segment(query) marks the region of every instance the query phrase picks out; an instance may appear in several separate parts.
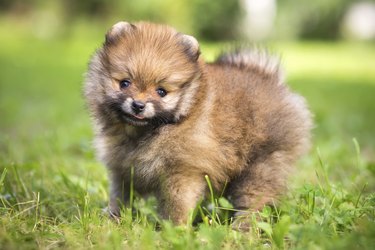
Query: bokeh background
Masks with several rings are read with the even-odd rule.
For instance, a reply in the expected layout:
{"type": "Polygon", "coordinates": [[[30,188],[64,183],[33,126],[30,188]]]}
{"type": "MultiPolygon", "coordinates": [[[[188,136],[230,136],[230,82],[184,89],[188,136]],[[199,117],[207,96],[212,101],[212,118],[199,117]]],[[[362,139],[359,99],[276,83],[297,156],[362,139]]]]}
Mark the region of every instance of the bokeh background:
{"type": "MultiPolygon", "coordinates": [[[[353,149],[353,138],[357,139],[361,148],[361,153],[373,171],[375,136],[375,1],[331,0],[302,1],[286,0],[218,0],[214,1],[204,0],[140,0],[136,1],[98,0],[27,0],[0,0],[0,134],[1,164],[30,161],[42,162],[58,152],[69,155],[68,159],[76,157],[82,160],[81,150],[92,155],[90,122],[81,95],[82,82],[87,63],[93,51],[102,44],[105,31],[119,20],[133,21],[145,20],[172,25],[182,32],[196,36],[201,44],[203,56],[210,62],[222,51],[234,44],[254,42],[268,48],[280,56],[287,75],[287,81],[293,89],[306,97],[315,116],[314,144],[313,151],[319,147],[334,158],[338,155],[347,156],[353,149]],[[43,150],[52,150],[46,155],[43,150]],[[38,146],[45,149],[37,151],[38,146]]],[[[331,168],[339,173],[341,168],[331,168]]]]}
{"type": "Polygon", "coordinates": [[[314,115],[315,125],[311,152],[299,163],[293,183],[297,187],[318,182],[317,167],[323,167],[333,185],[350,192],[370,195],[374,200],[375,178],[375,1],[333,0],[214,0],[122,0],[0,0],[0,176],[0,208],[6,226],[0,228],[0,245],[10,239],[21,239],[25,242],[36,235],[33,225],[23,225],[29,218],[33,218],[35,208],[33,204],[41,199],[40,213],[49,221],[68,221],[75,216],[76,206],[84,208],[88,192],[91,198],[91,207],[104,207],[107,199],[107,182],[105,169],[95,158],[91,143],[93,135],[89,117],[81,94],[84,75],[90,55],[103,43],[105,31],[119,20],[133,21],[144,20],[168,24],[183,32],[197,37],[200,42],[203,57],[211,62],[222,50],[240,43],[256,43],[279,55],[286,72],[286,80],[293,90],[305,96],[314,115]],[[21,219],[16,223],[11,215],[18,212],[21,219]],[[13,233],[21,231],[28,235],[13,233]]]}
{"type": "Polygon", "coordinates": [[[374,0],[333,0],[329,1],[319,0],[314,1],[276,0],[266,0],[262,1],[250,0],[235,0],[231,1],[221,0],[214,1],[202,0],[183,0],[179,1],[167,0],[141,0],[137,1],[99,0],[84,0],[80,1],[68,0],[27,0],[0,0],[1,13],[3,18],[30,29],[31,33],[42,40],[55,37],[66,37],[79,28],[78,24],[89,24],[98,28],[105,28],[119,20],[147,20],[155,22],[167,23],[187,33],[192,33],[200,39],[212,41],[246,38],[253,40],[298,39],[330,40],[349,39],[356,39],[373,40],[375,36],[374,26],[375,4],[374,0]]]}

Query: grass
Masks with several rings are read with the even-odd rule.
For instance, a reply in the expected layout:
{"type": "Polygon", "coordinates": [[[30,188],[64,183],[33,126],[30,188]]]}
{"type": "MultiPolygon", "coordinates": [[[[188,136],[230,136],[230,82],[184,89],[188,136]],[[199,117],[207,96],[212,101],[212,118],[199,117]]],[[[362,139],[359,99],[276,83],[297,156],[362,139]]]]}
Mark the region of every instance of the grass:
{"type": "MultiPolygon", "coordinates": [[[[375,244],[375,117],[375,44],[309,42],[272,44],[273,49],[281,54],[291,88],[305,96],[315,116],[314,144],[310,154],[299,162],[294,177],[290,182],[290,191],[276,208],[267,207],[257,215],[263,220],[252,220],[252,231],[244,233],[233,230],[226,223],[224,210],[218,207],[231,207],[224,199],[214,200],[217,208],[209,212],[203,204],[197,211],[203,218],[203,222],[195,226],[184,226],[176,227],[165,221],[160,222],[162,230],[156,229],[157,216],[154,209],[155,200],[134,199],[135,213],[126,208],[119,225],[108,219],[102,212],[108,199],[106,171],[96,160],[91,146],[92,132],[88,115],[81,97],[82,79],[89,56],[102,40],[102,31],[79,27],[63,40],[35,38],[30,31],[11,23],[1,21],[0,32],[0,249],[45,249],[56,248],[79,249],[151,249],[158,248],[181,249],[264,249],[372,249],[375,244]]],[[[207,58],[212,58],[221,49],[219,45],[203,44],[202,49],[207,58]]]]}

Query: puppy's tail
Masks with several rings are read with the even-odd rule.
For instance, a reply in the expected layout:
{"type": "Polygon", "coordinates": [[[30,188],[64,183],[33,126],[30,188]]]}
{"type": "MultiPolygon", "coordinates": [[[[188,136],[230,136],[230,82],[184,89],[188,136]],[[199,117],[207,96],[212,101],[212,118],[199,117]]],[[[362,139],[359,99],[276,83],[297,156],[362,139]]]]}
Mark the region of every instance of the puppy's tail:
{"type": "Polygon", "coordinates": [[[283,71],[280,66],[280,59],[276,56],[269,54],[267,50],[263,49],[249,48],[239,48],[231,52],[222,53],[215,62],[215,64],[227,66],[235,67],[242,70],[253,71],[257,71],[267,75],[273,76],[277,76],[282,83],[284,76],[283,71]]]}

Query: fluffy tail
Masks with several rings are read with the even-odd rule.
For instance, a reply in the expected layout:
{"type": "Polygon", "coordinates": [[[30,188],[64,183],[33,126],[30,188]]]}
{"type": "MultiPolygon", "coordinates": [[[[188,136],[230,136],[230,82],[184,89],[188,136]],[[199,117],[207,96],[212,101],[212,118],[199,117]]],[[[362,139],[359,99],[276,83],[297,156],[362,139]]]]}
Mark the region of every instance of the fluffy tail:
{"type": "Polygon", "coordinates": [[[283,71],[280,66],[280,61],[278,57],[270,55],[266,50],[262,49],[258,49],[240,48],[228,53],[224,53],[219,56],[215,63],[221,65],[226,65],[239,68],[239,69],[252,71],[256,70],[268,75],[278,76],[281,83],[284,79],[283,71]]]}

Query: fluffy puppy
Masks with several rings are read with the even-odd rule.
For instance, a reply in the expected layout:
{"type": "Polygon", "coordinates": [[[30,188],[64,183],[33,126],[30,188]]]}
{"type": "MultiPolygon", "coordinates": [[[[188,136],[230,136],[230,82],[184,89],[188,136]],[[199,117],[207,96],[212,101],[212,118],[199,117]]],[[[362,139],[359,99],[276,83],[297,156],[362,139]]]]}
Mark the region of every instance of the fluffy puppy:
{"type": "Polygon", "coordinates": [[[278,61],[259,51],[243,50],[222,55],[215,63],[207,64],[200,57],[199,45],[195,38],[180,33],[168,26],[142,22],[133,24],[120,21],[108,31],[103,45],[92,57],[87,74],[84,89],[86,100],[92,115],[96,134],[95,144],[98,156],[108,169],[111,187],[109,206],[112,215],[119,216],[121,205],[128,203],[131,178],[131,168],[134,168],[134,190],[141,195],[153,194],[157,197],[161,216],[178,224],[187,222],[189,212],[208,192],[205,174],[209,177],[215,190],[221,192],[226,185],[225,194],[237,209],[249,211],[260,209],[284,191],[288,173],[296,160],[308,149],[311,124],[310,114],[302,97],[291,92],[284,83],[278,61]]]}

